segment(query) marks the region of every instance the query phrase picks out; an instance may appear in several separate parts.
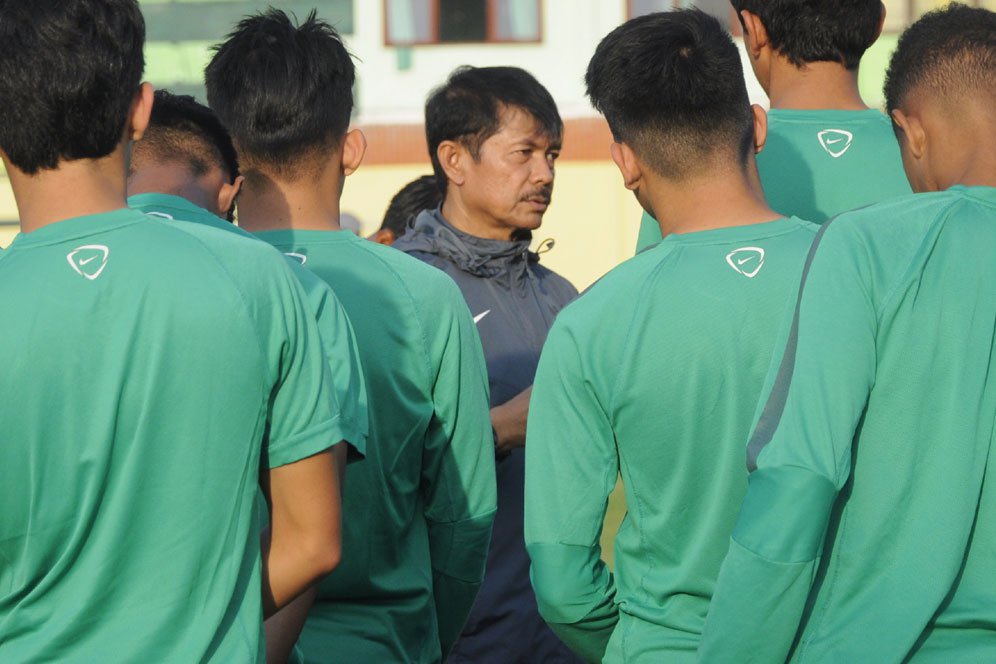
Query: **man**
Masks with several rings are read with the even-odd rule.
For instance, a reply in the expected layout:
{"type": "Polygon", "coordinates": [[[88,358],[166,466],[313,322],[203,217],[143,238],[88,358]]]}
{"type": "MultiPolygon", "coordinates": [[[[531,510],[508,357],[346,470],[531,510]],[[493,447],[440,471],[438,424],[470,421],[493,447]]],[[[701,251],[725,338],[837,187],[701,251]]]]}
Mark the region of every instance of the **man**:
{"type": "Polygon", "coordinates": [[[781,218],[764,200],[753,155],[765,142],[765,113],[749,103],[737,48],[716,19],[696,9],[637,17],[610,32],[598,46],[586,73],[587,92],[595,108],[604,114],[615,139],[610,154],[641,205],[659,221],[665,240],[610,272],[559,316],[547,342],[537,374],[527,438],[526,542],[532,561],[532,576],[542,614],[560,636],[589,662],[694,662],[711,593],[746,484],[742,452],[784,309],[790,302],[816,227],[795,218],[781,218]],[[608,497],[614,487],[620,473],[629,510],[615,541],[615,575],[601,562],[599,541],[608,497]]]}
{"type": "MultiPolygon", "coordinates": [[[[768,141],[757,159],[765,195],[773,210],[819,223],[839,213],[910,192],[889,119],[877,109],[868,109],[858,91],[858,65],[863,54],[879,37],[886,12],[880,0],[730,0],[743,25],[744,42],[753,71],[770,100],[768,141]]],[[[641,223],[638,251],[660,240],[654,220],[646,214],[641,223]]]]}
{"type": "MultiPolygon", "coordinates": [[[[133,147],[128,179],[129,206],[160,218],[197,223],[255,239],[252,235],[222,218],[232,216],[235,198],[244,180],[239,171],[236,151],[227,132],[213,112],[190,96],[156,90],[148,128],[142,140],[133,147]]],[[[287,262],[304,288],[312,312],[319,326],[340,411],[340,423],[352,460],[362,458],[368,429],[367,399],[354,336],[349,320],[331,289],[296,260],[286,257],[287,262]]],[[[340,474],[345,472],[346,445],[336,446],[340,474]]]]}
{"type": "Polygon", "coordinates": [[[563,125],[551,94],[526,71],[513,67],[463,68],[454,71],[446,83],[431,94],[426,105],[426,130],[429,153],[443,198],[441,208],[422,212],[395,247],[440,268],[456,281],[474,314],[487,360],[497,464],[498,506],[484,584],[467,625],[451,657],[451,662],[570,662],[577,661],[542,622],[528,580],[528,560],[522,538],[525,423],[535,369],[546,334],[558,311],[578,293],[565,279],[538,264],[538,255],[530,251],[531,232],[539,227],[552,196],[555,161],[560,151],[563,125]]]}
{"type": "Polygon", "coordinates": [[[772,383],[747,449],[751,481],[716,588],[701,651],[704,661],[883,662],[996,662],[996,469],[992,463],[996,409],[996,261],[996,119],[996,13],[955,4],[924,16],[903,35],[889,67],[885,91],[909,179],[916,194],[843,215],[825,225],[809,259],[784,351],[772,364],[772,383]]]}
{"type": "Polygon", "coordinates": [[[336,565],[339,553],[339,498],[331,447],[342,439],[317,329],[306,309],[302,290],[283,261],[260,244],[201,228],[157,224],[125,205],[128,144],[143,136],[152,103],[152,88],[142,83],[144,23],[133,0],[5,0],[0,5],[0,148],[18,202],[22,232],[0,258],[0,298],[4,312],[0,391],[0,503],[0,661],[14,662],[122,660],[247,662],[262,661],[262,617],[276,611],[336,565]],[[260,482],[271,504],[272,530],[260,535],[256,502],[260,482]]]}
{"type": "Polygon", "coordinates": [[[434,175],[424,175],[406,184],[391,200],[379,230],[367,239],[390,246],[407,231],[409,223],[423,210],[430,210],[439,206],[442,195],[434,175]]]}
{"type": "Polygon", "coordinates": [[[371,419],[366,461],[348,467],[343,510],[351,514],[343,533],[343,565],[322,583],[298,645],[308,662],[440,662],[459,632],[480,583],[495,506],[495,494],[483,357],[470,315],[453,282],[409,257],[338,228],[340,198],[344,179],[358,167],[366,144],[360,131],[349,131],[355,66],[335,30],[312,14],[297,26],[281,11],[272,10],[243,20],[216,52],[206,71],[208,100],[234,139],[245,180],[239,203],[239,224],[298,260],[333,287],[354,326],[368,391],[371,419]]]}

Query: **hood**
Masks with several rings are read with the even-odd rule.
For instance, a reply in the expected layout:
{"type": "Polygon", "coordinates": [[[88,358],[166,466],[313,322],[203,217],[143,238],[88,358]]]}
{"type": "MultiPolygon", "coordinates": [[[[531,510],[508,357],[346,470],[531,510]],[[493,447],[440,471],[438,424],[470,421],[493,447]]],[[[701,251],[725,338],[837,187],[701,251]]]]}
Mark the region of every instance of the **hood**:
{"type": "Polygon", "coordinates": [[[443,218],[439,208],[432,210],[423,210],[412,222],[405,234],[394,243],[394,247],[407,252],[415,251],[435,255],[451,262],[464,271],[477,276],[507,283],[510,287],[528,278],[529,266],[539,260],[538,255],[528,249],[533,236],[527,231],[518,239],[510,241],[496,240],[477,237],[456,229],[443,218]]]}

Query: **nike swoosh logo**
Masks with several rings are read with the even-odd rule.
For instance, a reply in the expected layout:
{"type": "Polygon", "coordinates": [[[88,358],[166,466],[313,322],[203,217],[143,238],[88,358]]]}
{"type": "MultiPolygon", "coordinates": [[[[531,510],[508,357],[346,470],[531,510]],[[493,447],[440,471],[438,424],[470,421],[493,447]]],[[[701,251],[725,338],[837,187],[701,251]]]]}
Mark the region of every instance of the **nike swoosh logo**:
{"type": "Polygon", "coordinates": [[[491,310],[487,310],[473,317],[473,320],[476,325],[478,323],[491,312],[491,310]]]}
{"type": "Polygon", "coordinates": [[[79,263],[82,266],[87,264],[91,262],[97,258],[97,256],[93,256],[85,260],[80,260],[79,263]]]}
{"type": "Polygon", "coordinates": [[[827,139],[826,142],[827,144],[831,145],[847,140],[844,138],[839,138],[837,139],[827,139]]]}
{"type": "Polygon", "coordinates": [[[756,257],[750,256],[743,259],[737,261],[737,265],[742,265],[752,259],[756,257]]]}

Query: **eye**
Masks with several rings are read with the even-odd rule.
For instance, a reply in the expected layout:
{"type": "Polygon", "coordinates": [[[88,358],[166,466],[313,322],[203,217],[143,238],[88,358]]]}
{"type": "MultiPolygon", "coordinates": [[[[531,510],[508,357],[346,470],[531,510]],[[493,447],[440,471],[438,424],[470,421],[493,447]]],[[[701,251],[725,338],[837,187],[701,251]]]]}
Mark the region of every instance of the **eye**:
{"type": "Polygon", "coordinates": [[[559,150],[555,150],[547,153],[547,158],[552,162],[557,160],[560,156],[560,152],[559,150]]]}

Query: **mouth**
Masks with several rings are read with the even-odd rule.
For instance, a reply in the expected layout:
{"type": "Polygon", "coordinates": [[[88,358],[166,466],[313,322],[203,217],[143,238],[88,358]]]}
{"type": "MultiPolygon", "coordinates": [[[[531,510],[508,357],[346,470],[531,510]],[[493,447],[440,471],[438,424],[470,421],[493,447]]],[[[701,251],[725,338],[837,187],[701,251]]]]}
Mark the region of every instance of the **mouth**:
{"type": "Polygon", "coordinates": [[[524,201],[529,204],[535,209],[542,212],[546,210],[550,204],[551,200],[549,196],[538,195],[525,198],[524,201]]]}

